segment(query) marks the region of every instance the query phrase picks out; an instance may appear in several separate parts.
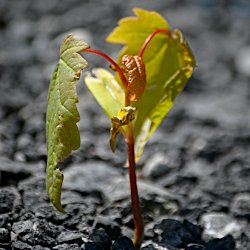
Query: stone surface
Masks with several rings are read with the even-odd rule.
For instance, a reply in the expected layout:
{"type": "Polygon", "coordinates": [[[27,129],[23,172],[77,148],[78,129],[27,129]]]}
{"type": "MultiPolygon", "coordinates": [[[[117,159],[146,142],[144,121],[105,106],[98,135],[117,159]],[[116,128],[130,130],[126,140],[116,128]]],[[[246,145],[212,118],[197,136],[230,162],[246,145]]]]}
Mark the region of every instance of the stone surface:
{"type": "Polygon", "coordinates": [[[250,219],[250,193],[241,193],[237,195],[236,195],[233,200],[232,203],[231,212],[232,212],[234,216],[244,218],[250,219]]]}
{"type": "Polygon", "coordinates": [[[106,164],[100,161],[94,161],[83,164],[74,165],[64,171],[65,175],[64,183],[64,187],[69,190],[73,190],[84,193],[97,193],[105,189],[109,182],[120,176],[119,169],[111,168],[106,164]]]}
{"type": "MultiPolygon", "coordinates": [[[[67,214],[58,213],[49,202],[45,189],[46,144],[45,117],[48,85],[58,57],[60,43],[66,34],[73,33],[86,39],[94,49],[101,49],[115,59],[121,46],[105,43],[105,37],[116,25],[118,19],[132,14],[131,9],[136,6],[158,11],[167,18],[172,27],[180,27],[196,57],[197,66],[191,79],[167,116],[148,142],[143,155],[137,166],[138,185],[145,225],[145,248],[162,250],[191,249],[231,249],[243,250],[250,249],[249,221],[250,159],[249,152],[250,128],[249,50],[249,28],[246,24],[249,19],[250,5],[247,1],[184,0],[180,1],[168,0],[120,1],[106,0],[104,5],[97,1],[65,0],[5,1],[0,1],[0,119],[0,240],[0,249],[103,249],[102,240],[95,242],[88,239],[95,230],[104,229],[106,238],[112,240],[117,246],[132,248],[130,239],[117,240],[122,236],[133,237],[133,221],[126,164],[126,147],[123,137],[119,136],[115,155],[110,151],[109,142],[110,121],[80,80],[76,87],[79,97],[78,106],[81,120],[78,124],[81,135],[81,147],[59,166],[64,170],[65,182],[63,186],[62,202],[67,214]],[[162,230],[165,226],[170,231],[162,230]]],[[[108,66],[102,58],[87,54],[83,55],[89,62],[90,68],[108,66]]]]}
{"type": "Polygon", "coordinates": [[[12,187],[7,187],[9,188],[0,188],[0,214],[7,214],[13,212],[18,212],[21,208],[21,197],[16,188],[12,187]]]}
{"type": "Polygon", "coordinates": [[[121,236],[123,237],[119,237],[117,240],[116,239],[112,245],[111,249],[114,250],[133,250],[135,249],[133,245],[133,242],[128,238],[124,236],[121,236]]]}
{"type": "Polygon", "coordinates": [[[144,177],[149,178],[156,179],[161,177],[166,174],[170,172],[173,168],[178,167],[179,162],[178,157],[177,157],[173,154],[168,155],[166,154],[161,153],[157,153],[147,160],[144,166],[143,165],[143,169],[142,173],[144,177]]]}
{"type": "Polygon", "coordinates": [[[106,250],[110,249],[112,242],[109,236],[105,231],[104,229],[96,229],[90,234],[89,239],[89,240],[99,245],[104,249],[106,250]]]}
{"type": "Polygon", "coordinates": [[[244,232],[244,227],[237,221],[233,219],[229,216],[223,213],[207,213],[209,214],[204,214],[201,218],[201,224],[204,226],[203,237],[205,239],[221,238],[227,236],[225,235],[231,234],[235,236],[235,237],[239,237],[242,232],[243,230],[244,232]]]}
{"type": "Polygon", "coordinates": [[[83,242],[84,235],[78,232],[64,231],[66,232],[62,232],[58,235],[57,239],[58,243],[66,243],[70,244],[71,243],[75,243],[79,245],[81,245],[83,242]]]}
{"type": "Polygon", "coordinates": [[[159,238],[160,242],[164,244],[167,248],[167,246],[181,247],[191,243],[199,242],[201,239],[201,229],[197,226],[187,221],[185,221],[182,223],[179,221],[171,219],[164,219],[154,226],[154,232],[160,236],[159,238]]]}
{"type": "Polygon", "coordinates": [[[10,242],[10,235],[9,231],[5,228],[0,228],[0,243],[6,243],[10,242]]]}
{"type": "Polygon", "coordinates": [[[33,249],[31,248],[33,247],[28,244],[21,241],[17,241],[12,244],[12,249],[15,250],[26,250],[33,249]]]}
{"type": "Polygon", "coordinates": [[[234,250],[235,248],[235,242],[231,234],[220,239],[216,239],[209,241],[206,245],[206,249],[209,250],[234,250]]]}

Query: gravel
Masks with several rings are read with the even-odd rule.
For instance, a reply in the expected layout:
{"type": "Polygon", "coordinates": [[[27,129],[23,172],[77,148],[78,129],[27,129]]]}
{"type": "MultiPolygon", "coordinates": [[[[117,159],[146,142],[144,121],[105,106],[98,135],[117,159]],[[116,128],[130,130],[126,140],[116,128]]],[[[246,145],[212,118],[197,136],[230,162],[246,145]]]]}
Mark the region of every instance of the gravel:
{"type": "MultiPolygon", "coordinates": [[[[86,39],[93,47],[104,51],[115,57],[121,47],[105,43],[105,36],[113,29],[120,18],[131,14],[131,7],[142,7],[158,11],[168,19],[172,27],[179,27],[185,35],[197,59],[197,67],[192,78],[168,115],[149,141],[137,169],[139,191],[145,225],[145,237],[141,250],[243,250],[250,249],[249,219],[250,215],[250,155],[250,109],[249,64],[250,60],[249,43],[250,32],[247,24],[250,14],[250,4],[246,1],[224,1],[202,0],[164,1],[136,0],[120,1],[106,0],[104,5],[100,0],[82,1],[51,0],[0,1],[0,90],[2,94],[0,100],[0,250],[20,249],[99,250],[133,250],[133,221],[131,210],[129,186],[126,164],[126,147],[120,137],[116,153],[112,153],[109,148],[109,136],[110,122],[88,92],[82,82],[78,83],[81,142],[81,148],[72,154],[62,165],[65,177],[61,201],[67,213],[63,214],[56,211],[49,201],[45,186],[46,149],[45,138],[45,118],[48,84],[58,57],[59,45],[66,34],[73,33],[86,39]]],[[[101,58],[89,56],[90,68],[99,66],[108,67],[101,58]]]]}

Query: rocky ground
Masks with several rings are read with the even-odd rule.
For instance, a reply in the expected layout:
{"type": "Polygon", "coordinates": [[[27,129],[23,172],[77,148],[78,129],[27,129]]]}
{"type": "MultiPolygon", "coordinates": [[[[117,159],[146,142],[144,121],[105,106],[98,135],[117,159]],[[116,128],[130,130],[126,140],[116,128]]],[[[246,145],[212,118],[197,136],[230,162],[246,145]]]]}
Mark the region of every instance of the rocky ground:
{"type": "MultiPolygon", "coordinates": [[[[179,27],[185,34],[197,58],[197,66],[194,75],[166,119],[148,143],[138,166],[139,189],[145,224],[145,238],[142,249],[147,250],[217,250],[250,249],[250,111],[250,32],[249,28],[250,14],[250,2],[241,0],[229,1],[204,0],[200,1],[148,0],[141,1],[95,0],[25,0],[0,0],[0,191],[0,249],[43,249],[128,250],[132,249],[133,222],[131,212],[126,162],[126,148],[121,139],[116,154],[111,153],[108,143],[110,123],[86,89],[81,80],[78,84],[79,106],[81,117],[80,128],[82,137],[81,148],[68,158],[64,166],[65,179],[62,201],[68,213],[60,214],[50,205],[45,189],[46,148],[45,143],[45,118],[47,91],[50,78],[58,57],[59,44],[66,34],[74,33],[85,38],[95,48],[102,49],[115,57],[120,47],[106,44],[104,40],[120,18],[131,14],[131,8],[138,6],[158,11],[168,19],[172,27],[179,27]]],[[[107,66],[101,58],[89,57],[94,66],[107,66]]]]}

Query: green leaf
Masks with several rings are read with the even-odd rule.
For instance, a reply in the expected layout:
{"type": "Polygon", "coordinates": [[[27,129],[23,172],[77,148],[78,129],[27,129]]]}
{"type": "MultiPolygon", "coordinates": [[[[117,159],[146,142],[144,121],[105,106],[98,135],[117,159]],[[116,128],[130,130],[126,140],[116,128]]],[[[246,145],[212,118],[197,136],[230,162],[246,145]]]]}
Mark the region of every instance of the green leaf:
{"type": "Polygon", "coordinates": [[[88,66],[87,62],[80,56],[79,52],[89,47],[87,43],[81,40],[76,40],[72,35],[68,35],[62,44],[60,50],[60,57],[59,62],[56,67],[50,84],[48,98],[48,104],[46,116],[46,133],[48,157],[47,164],[46,188],[50,199],[53,204],[58,210],[62,212],[64,211],[61,204],[61,190],[63,179],[63,175],[58,166],[60,162],[70,154],[72,150],[76,150],[80,145],[80,136],[78,128],[76,124],[80,119],[76,104],[78,102],[76,90],[76,82],[80,77],[81,71],[88,66]]]}
{"type": "MultiPolygon", "coordinates": [[[[107,38],[107,42],[115,43],[120,44],[124,44],[125,46],[121,52],[119,59],[123,54],[132,55],[137,55],[142,45],[150,33],[151,33],[157,29],[161,28],[162,29],[169,29],[169,26],[167,22],[159,13],[152,11],[147,11],[143,9],[138,8],[134,8],[133,11],[136,15],[136,17],[127,17],[120,20],[117,27],[113,30],[107,38]]],[[[152,51],[151,55],[151,59],[154,59],[158,52],[159,47],[159,43],[165,44],[166,38],[164,34],[158,36],[150,43],[150,47],[152,51]]]]}
{"type": "Polygon", "coordinates": [[[144,150],[144,146],[149,138],[173,106],[175,98],[181,93],[192,73],[195,66],[195,60],[193,55],[183,36],[179,30],[174,30],[170,39],[162,61],[161,62],[160,70],[158,75],[148,83],[145,91],[142,97],[136,105],[138,110],[138,114],[135,126],[135,136],[136,140],[135,147],[137,161],[144,150]]]}
{"type": "MultiPolygon", "coordinates": [[[[147,141],[169,111],[173,105],[175,99],[184,87],[187,81],[191,76],[196,63],[193,55],[180,30],[174,30],[169,36],[164,33],[160,33],[151,40],[143,55],[143,59],[146,68],[147,84],[144,93],[138,102],[134,104],[137,108],[137,116],[134,125],[136,142],[135,147],[137,161],[142,153],[147,141]]],[[[134,9],[135,17],[129,17],[122,19],[114,30],[107,38],[107,42],[117,43],[125,45],[119,55],[118,62],[121,63],[122,56],[126,54],[131,55],[137,55],[148,36],[157,29],[162,29],[169,30],[169,25],[162,16],[155,12],[136,8],[134,9]]]]}
{"type": "Polygon", "coordinates": [[[96,99],[107,115],[110,119],[115,116],[117,115],[120,110],[124,105],[124,101],[125,97],[124,92],[120,85],[116,82],[113,75],[105,69],[98,68],[93,70],[93,76],[89,75],[88,74],[85,78],[85,82],[88,88],[96,99]]]}

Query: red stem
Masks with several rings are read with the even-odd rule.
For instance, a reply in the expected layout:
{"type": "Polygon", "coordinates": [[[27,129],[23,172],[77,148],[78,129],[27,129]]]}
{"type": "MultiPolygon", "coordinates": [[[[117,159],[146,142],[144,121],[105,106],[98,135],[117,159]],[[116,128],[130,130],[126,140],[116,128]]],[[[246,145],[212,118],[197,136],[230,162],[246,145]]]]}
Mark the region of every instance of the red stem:
{"type": "Polygon", "coordinates": [[[96,54],[101,56],[111,63],[114,66],[118,73],[123,84],[125,89],[127,89],[128,83],[126,77],[124,75],[122,70],[118,64],[112,59],[107,55],[104,53],[98,50],[92,49],[90,48],[88,48],[81,51],[82,52],[87,52],[96,54]]]}
{"type": "MultiPolygon", "coordinates": [[[[135,228],[134,233],[134,244],[135,248],[139,248],[142,242],[144,234],[144,226],[141,211],[139,199],[137,186],[136,171],[135,157],[134,148],[134,140],[133,125],[130,123],[128,126],[128,131],[126,135],[126,142],[128,150],[128,160],[129,178],[130,182],[131,202],[135,228]]],[[[123,83],[125,91],[127,91],[128,83],[127,79],[124,75],[122,70],[119,65],[108,56],[104,53],[98,50],[88,48],[80,52],[88,52],[97,54],[101,56],[111,63],[116,69],[123,83]]],[[[138,55],[140,57],[142,57],[144,52],[146,48],[150,42],[157,34],[162,33],[166,33],[169,38],[171,35],[170,31],[165,29],[157,29],[147,37],[138,55]]],[[[125,104],[126,106],[130,105],[130,101],[128,99],[126,94],[125,104]]]]}
{"type": "Polygon", "coordinates": [[[126,142],[128,150],[128,163],[129,171],[130,187],[131,197],[132,209],[134,220],[135,231],[134,232],[134,244],[135,248],[139,248],[141,244],[143,239],[144,233],[144,228],[139,199],[137,187],[136,174],[135,154],[134,153],[134,141],[133,128],[132,124],[128,124],[128,132],[126,136],[126,142]]]}
{"type": "Polygon", "coordinates": [[[166,33],[169,38],[171,35],[170,31],[166,29],[158,29],[156,30],[149,35],[146,39],[138,55],[140,57],[142,57],[145,50],[148,45],[153,38],[155,36],[160,33],[166,33]]]}

